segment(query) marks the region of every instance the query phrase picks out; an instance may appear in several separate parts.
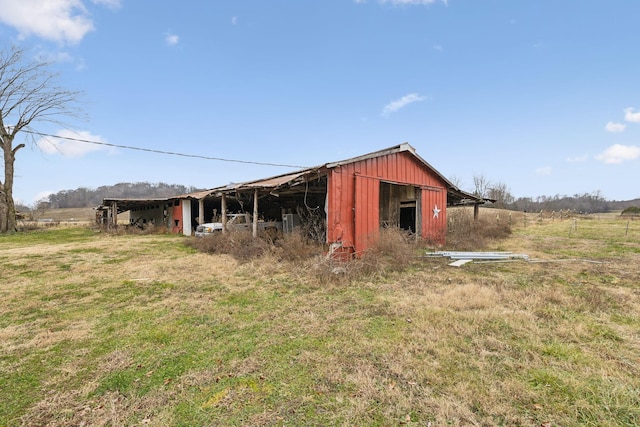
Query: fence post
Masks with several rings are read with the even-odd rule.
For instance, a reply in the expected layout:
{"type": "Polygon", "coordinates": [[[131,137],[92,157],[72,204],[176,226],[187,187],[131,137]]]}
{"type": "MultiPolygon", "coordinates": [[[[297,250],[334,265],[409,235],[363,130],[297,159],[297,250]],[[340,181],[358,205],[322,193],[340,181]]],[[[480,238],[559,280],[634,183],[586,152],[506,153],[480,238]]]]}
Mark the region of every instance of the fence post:
{"type": "Polygon", "coordinates": [[[629,221],[627,221],[625,233],[625,236],[629,235],[628,234],[629,225],[629,221]]]}

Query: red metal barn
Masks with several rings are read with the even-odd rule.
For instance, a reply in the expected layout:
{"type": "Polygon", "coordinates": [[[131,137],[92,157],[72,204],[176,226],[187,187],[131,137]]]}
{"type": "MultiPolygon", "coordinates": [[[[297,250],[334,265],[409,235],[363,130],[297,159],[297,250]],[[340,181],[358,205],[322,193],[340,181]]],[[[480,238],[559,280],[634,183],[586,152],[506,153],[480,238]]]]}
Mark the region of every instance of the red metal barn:
{"type": "Polygon", "coordinates": [[[410,231],[420,238],[442,245],[445,241],[447,222],[446,207],[454,205],[483,204],[484,200],[461,191],[418,155],[413,147],[406,143],[361,156],[259,180],[233,184],[162,200],[125,200],[105,199],[103,204],[104,216],[115,219],[114,212],[132,211],[131,218],[137,223],[163,225],[173,232],[191,235],[195,224],[222,223],[226,233],[227,214],[247,213],[252,217],[254,237],[261,221],[278,222],[285,233],[298,229],[310,237],[328,244],[332,253],[347,254],[360,254],[378,239],[381,228],[394,227],[410,231]]]}
{"type": "Polygon", "coordinates": [[[344,251],[362,252],[377,239],[381,227],[395,226],[412,231],[424,239],[443,244],[446,236],[446,211],[448,190],[454,186],[425,161],[416,154],[415,149],[408,144],[403,144],[395,147],[341,162],[327,164],[327,242],[344,251]]]}

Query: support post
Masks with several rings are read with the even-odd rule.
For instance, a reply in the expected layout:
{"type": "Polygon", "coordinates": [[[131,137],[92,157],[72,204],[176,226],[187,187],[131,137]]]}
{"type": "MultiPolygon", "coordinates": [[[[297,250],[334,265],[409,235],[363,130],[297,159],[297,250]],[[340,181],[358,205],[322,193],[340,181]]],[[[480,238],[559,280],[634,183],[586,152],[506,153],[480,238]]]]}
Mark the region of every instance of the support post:
{"type": "Polygon", "coordinates": [[[112,204],[112,216],[114,228],[117,228],[117,214],[118,216],[117,209],[117,202],[114,201],[112,204]]]}
{"type": "Polygon", "coordinates": [[[474,206],[474,220],[478,220],[479,214],[479,204],[475,203],[474,206]]]}
{"type": "Polygon", "coordinates": [[[221,216],[222,228],[222,233],[226,233],[227,232],[226,228],[227,224],[227,217],[226,213],[227,209],[226,195],[222,192],[221,201],[221,211],[222,218],[221,216]]]}
{"type": "Polygon", "coordinates": [[[258,235],[258,189],[254,189],[254,196],[253,217],[253,236],[255,239],[258,235]]]}
{"type": "Polygon", "coordinates": [[[199,199],[199,208],[198,225],[200,225],[204,224],[204,197],[203,199],[199,199]]]}

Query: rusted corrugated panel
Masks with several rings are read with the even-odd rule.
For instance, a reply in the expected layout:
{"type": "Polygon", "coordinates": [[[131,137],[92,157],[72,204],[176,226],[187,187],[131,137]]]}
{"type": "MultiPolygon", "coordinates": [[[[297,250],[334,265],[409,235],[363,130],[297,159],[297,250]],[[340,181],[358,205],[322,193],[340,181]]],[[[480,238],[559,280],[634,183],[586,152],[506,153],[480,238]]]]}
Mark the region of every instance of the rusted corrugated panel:
{"type": "Polygon", "coordinates": [[[313,170],[309,169],[285,175],[274,177],[256,181],[245,183],[240,185],[241,187],[252,188],[270,188],[277,187],[295,180],[300,177],[306,174],[308,174],[313,170]]]}

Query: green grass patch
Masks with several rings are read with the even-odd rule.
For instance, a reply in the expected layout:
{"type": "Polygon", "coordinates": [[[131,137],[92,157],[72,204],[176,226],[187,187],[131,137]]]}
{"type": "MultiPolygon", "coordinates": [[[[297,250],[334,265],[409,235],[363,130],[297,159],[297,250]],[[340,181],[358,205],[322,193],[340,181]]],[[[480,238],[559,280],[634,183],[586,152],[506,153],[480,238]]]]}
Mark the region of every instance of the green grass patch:
{"type": "Polygon", "coordinates": [[[241,262],[225,256],[203,254],[183,245],[185,239],[168,235],[108,235],[81,229],[55,230],[0,236],[1,251],[0,276],[8,279],[0,289],[0,426],[41,425],[159,425],[182,426],[227,425],[524,425],[601,426],[640,425],[640,356],[638,345],[640,243],[607,228],[620,223],[593,220],[568,234],[569,221],[532,224],[496,244],[503,250],[547,256],[553,263],[470,264],[456,269],[439,260],[422,259],[403,268],[369,269],[366,274],[341,277],[322,269],[321,260],[276,261],[268,257],[241,262]],[[556,262],[566,258],[607,262],[556,262]]]}

